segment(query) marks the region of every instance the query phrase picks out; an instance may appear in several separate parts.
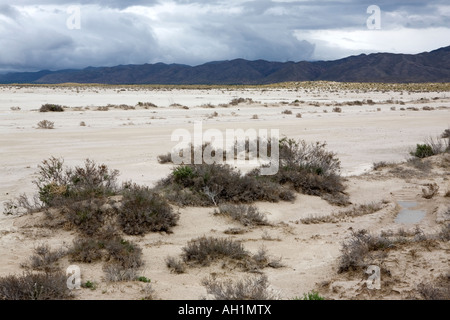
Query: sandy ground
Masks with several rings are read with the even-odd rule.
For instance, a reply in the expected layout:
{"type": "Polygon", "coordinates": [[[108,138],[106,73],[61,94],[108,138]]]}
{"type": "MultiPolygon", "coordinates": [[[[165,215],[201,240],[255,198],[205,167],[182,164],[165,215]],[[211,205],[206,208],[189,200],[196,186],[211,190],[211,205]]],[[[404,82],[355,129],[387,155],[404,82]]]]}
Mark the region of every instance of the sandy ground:
{"type": "MultiPolygon", "coordinates": [[[[192,132],[194,121],[202,121],[203,129],[279,129],[281,135],[310,142],[326,141],[328,149],[336,152],[342,163],[342,173],[346,178],[347,191],[353,204],[385,201],[383,209],[375,213],[334,223],[302,224],[300,218],[329,215],[343,209],[331,205],[317,197],[300,195],[291,203],[257,203],[258,208],[266,214],[273,226],[249,228],[245,234],[231,236],[243,241],[245,248],[254,253],[263,246],[273,258],[281,258],[284,268],[262,270],[283,299],[290,299],[316,289],[329,299],[405,299],[414,296],[413,291],[421,280],[432,280],[448,271],[450,246],[444,243],[430,250],[418,248],[418,258],[413,259],[407,253],[411,248],[394,251],[385,262],[391,274],[385,290],[364,290],[366,275],[336,274],[341,245],[351,234],[352,230],[365,229],[378,234],[382,230],[414,229],[417,225],[426,233],[436,233],[442,224],[442,209],[449,206],[450,198],[444,196],[445,190],[450,190],[449,167],[441,166],[438,158],[431,172],[401,176],[386,169],[377,172],[372,169],[374,162],[404,162],[417,143],[422,143],[428,138],[437,136],[450,126],[450,92],[375,92],[298,89],[144,89],[112,87],[0,87],[0,205],[22,193],[31,195],[36,191],[32,183],[39,163],[50,156],[63,157],[67,165],[80,165],[87,157],[121,172],[120,178],[151,186],[170,172],[173,165],[157,163],[157,156],[168,152],[176,143],[169,138],[175,129],[184,128],[192,132]],[[395,218],[399,210],[398,203],[401,199],[415,201],[427,215],[417,223],[396,223],[395,218]],[[108,111],[96,111],[97,107],[109,104],[136,106],[138,102],[153,102],[158,108],[126,110],[111,107],[108,111]],[[440,186],[440,193],[430,201],[420,197],[423,184],[435,182],[440,186]],[[39,113],[38,108],[45,103],[55,103],[69,107],[62,113],[39,113]],[[333,104],[372,98],[374,105],[342,105],[342,112],[333,112],[333,104]],[[54,130],[37,129],[37,122],[45,119],[55,122],[54,130]],[[255,102],[221,107],[235,98],[251,98],[255,102]],[[293,114],[282,114],[283,110],[291,110],[293,114]],[[423,106],[432,107],[431,111],[422,110],[423,106]],[[176,103],[187,107],[170,106],[176,103]],[[79,126],[83,120],[87,126],[79,126]]],[[[189,268],[185,274],[175,275],[165,265],[166,256],[177,256],[188,241],[202,235],[225,236],[224,231],[240,224],[212,215],[214,208],[179,208],[180,219],[172,234],[156,233],[132,239],[143,248],[145,264],[142,274],[151,279],[155,297],[159,299],[201,299],[207,293],[200,280],[211,273],[223,278],[246,277],[247,273],[216,265],[203,268],[189,268]]],[[[55,248],[71,244],[75,232],[39,228],[41,214],[20,217],[0,215],[0,276],[23,272],[20,266],[31,254],[37,243],[46,243],[55,248]]],[[[83,289],[75,293],[77,299],[138,299],[145,295],[145,284],[139,282],[105,283],[100,265],[80,265],[82,278],[99,284],[96,290],[83,289]]],[[[64,270],[70,263],[66,260],[60,263],[64,270]]],[[[239,168],[244,171],[250,168],[245,165],[239,168]]]]}

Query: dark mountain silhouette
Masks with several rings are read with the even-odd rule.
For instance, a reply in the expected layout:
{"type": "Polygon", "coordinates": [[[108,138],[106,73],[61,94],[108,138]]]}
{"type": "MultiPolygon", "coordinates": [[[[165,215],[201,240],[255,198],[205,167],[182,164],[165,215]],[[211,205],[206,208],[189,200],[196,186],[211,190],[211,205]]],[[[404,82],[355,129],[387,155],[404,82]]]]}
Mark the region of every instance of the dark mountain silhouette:
{"type": "Polygon", "coordinates": [[[209,62],[198,66],[191,66],[180,64],[166,64],[162,63],[138,65],[121,65],[113,67],[90,67],[80,70],[70,70],[11,73],[0,75],[0,83],[21,83],[52,84],[72,82],[77,83],[128,84],[264,84],[294,81],[312,81],[321,80],[347,82],[450,82],[450,46],[431,51],[413,55],[407,54],[378,53],[369,55],[363,54],[333,61],[297,62],[271,62],[262,60],[250,61],[242,59],[209,62]]]}

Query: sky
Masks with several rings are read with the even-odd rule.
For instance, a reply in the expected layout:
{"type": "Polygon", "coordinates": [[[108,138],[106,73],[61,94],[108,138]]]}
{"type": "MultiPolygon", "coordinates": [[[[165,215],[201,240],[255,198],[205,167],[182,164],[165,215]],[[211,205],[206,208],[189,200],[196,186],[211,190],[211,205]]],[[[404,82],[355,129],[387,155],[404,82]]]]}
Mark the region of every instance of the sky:
{"type": "Polygon", "coordinates": [[[97,0],[93,1],[47,0],[0,0],[0,72],[50,70],[151,63],[177,63],[195,66],[208,62],[241,58],[250,60],[295,61],[333,60],[364,53],[385,52],[414,54],[432,50],[450,45],[450,2],[446,0],[427,1],[411,0],[326,0],[253,0],[174,0],[170,1],[154,0],[97,0]]]}

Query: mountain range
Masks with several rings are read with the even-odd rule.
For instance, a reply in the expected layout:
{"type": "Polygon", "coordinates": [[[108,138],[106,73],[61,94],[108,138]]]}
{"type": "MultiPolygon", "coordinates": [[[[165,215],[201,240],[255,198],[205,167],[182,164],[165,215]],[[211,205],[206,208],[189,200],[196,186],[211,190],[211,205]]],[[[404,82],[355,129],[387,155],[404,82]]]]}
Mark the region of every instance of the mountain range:
{"type": "Polygon", "coordinates": [[[250,61],[242,59],[210,62],[196,66],[163,63],[136,65],[122,65],[111,67],[89,67],[78,70],[73,69],[54,71],[45,70],[37,72],[19,72],[0,75],[0,83],[20,83],[43,84],[74,83],[125,84],[168,84],[179,85],[202,84],[214,85],[235,84],[265,84],[294,81],[308,81],[371,82],[403,83],[416,82],[450,82],[450,45],[433,51],[416,54],[400,54],[384,53],[364,54],[331,61],[270,62],[263,60],[250,61]]]}

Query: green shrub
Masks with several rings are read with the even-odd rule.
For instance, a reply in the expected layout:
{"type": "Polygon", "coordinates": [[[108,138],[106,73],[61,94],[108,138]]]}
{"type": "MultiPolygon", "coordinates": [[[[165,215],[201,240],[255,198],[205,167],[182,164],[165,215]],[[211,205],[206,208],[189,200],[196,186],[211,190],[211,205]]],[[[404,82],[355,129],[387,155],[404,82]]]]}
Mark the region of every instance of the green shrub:
{"type": "Polygon", "coordinates": [[[168,199],[175,202],[180,205],[192,205],[207,206],[216,205],[227,202],[234,203],[250,203],[256,201],[265,201],[276,202],[282,200],[289,201],[294,199],[294,194],[289,190],[267,179],[263,179],[248,175],[243,175],[238,171],[226,164],[204,164],[191,164],[175,168],[171,174],[166,178],[161,180],[157,183],[157,189],[162,191],[168,199]]]}
{"type": "Polygon", "coordinates": [[[305,293],[303,296],[303,298],[299,298],[297,297],[293,299],[295,300],[325,300],[318,292],[312,291],[311,292],[305,293]]]}
{"type": "Polygon", "coordinates": [[[416,149],[414,152],[411,152],[411,156],[412,155],[418,158],[424,158],[429,157],[434,155],[433,149],[431,145],[427,144],[417,144],[416,149]]]}

